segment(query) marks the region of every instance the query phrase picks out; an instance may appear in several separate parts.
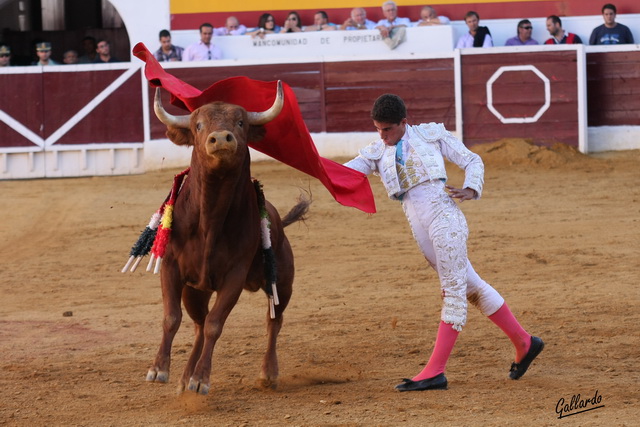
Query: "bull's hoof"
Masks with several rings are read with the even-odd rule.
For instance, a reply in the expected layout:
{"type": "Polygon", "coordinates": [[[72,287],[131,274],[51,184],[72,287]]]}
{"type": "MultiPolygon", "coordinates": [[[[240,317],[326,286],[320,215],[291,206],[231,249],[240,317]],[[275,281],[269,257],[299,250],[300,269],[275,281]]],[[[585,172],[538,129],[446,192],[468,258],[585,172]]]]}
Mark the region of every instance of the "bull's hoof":
{"type": "Polygon", "coordinates": [[[257,383],[258,387],[265,389],[270,389],[274,390],[276,389],[278,384],[276,379],[264,378],[258,378],[257,383]]]}
{"type": "Polygon", "coordinates": [[[203,395],[207,395],[211,386],[204,384],[191,378],[189,382],[188,389],[190,391],[203,395]]]}
{"type": "Polygon", "coordinates": [[[150,369],[147,374],[146,379],[146,381],[151,382],[167,383],[169,379],[169,372],[165,371],[157,371],[154,369],[150,369]]]}

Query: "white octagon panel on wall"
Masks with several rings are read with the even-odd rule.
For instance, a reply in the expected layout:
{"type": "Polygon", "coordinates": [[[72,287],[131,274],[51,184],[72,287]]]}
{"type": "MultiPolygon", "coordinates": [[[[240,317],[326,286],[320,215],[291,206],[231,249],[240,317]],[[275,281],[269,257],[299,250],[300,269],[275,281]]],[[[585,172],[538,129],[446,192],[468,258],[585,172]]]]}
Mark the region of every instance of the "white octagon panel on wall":
{"type": "Polygon", "coordinates": [[[522,65],[520,66],[503,66],[499,68],[496,71],[486,83],[487,99],[487,107],[503,124],[514,123],[535,123],[549,107],[551,102],[550,87],[550,81],[539,69],[532,65],[522,65]],[[538,76],[544,82],[544,89],[545,101],[543,105],[533,117],[520,117],[506,118],[497,110],[493,104],[493,85],[502,74],[509,72],[525,72],[527,71],[532,72],[538,76]]]}

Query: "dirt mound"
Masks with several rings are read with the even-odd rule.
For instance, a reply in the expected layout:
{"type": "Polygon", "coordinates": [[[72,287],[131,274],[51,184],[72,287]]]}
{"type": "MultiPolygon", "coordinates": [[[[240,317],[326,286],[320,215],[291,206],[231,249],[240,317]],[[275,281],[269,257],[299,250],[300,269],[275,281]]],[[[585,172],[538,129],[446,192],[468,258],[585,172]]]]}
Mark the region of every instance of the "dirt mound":
{"type": "Polygon", "coordinates": [[[579,164],[589,162],[595,160],[581,153],[575,148],[562,143],[555,143],[550,147],[534,145],[529,139],[505,138],[491,143],[474,145],[471,150],[480,155],[485,163],[495,167],[505,166],[520,165],[536,166],[550,169],[569,164],[579,164]]]}

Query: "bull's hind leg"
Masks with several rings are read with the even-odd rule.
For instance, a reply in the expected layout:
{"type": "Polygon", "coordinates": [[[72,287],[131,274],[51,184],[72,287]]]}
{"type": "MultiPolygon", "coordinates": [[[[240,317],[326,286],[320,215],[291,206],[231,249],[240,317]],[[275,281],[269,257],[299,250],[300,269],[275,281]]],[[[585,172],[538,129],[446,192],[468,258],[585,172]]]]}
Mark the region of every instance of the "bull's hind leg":
{"type": "Polygon", "coordinates": [[[197,362],[201,356],[204,340],[204,328],[206,317],[208,313],[208,306],[212,293],[200,291],[189,286],[186,286],[183,291],[183,301],[188,314],[194,322],[194,332],[195,336],[192,351],[181,378],[178,387],[178,394],[182,393],[186,388],[193,373],[197,362]]]}
{"type": "MultiPolygon", "coordinates": [[[[277,354],[277,339],[283,323],[283,313],[289,303],[292,293],[292,287],[294,271],[293,262],[293,256],[289,247],[290,260],[285,263],[280,263],[278,267],[278,282],[277,286],[278,292],[279,304],[275,306],[275,318],[271,320],[269,307],[267,311],[267,328],[268,336],[267,349],[263,360],[260,377],[260,383],[263,387],[276,389],[277,385],[277,379],[279,374],[279,370],[277,354]]],[[[288,241],[286,245],[288,248],[288,241]]]]}
{"type": "Polygon", "coordinates": [[[182,284],[172,271],[168,268],[163,268],[161,280],[163,299],[163,333],[160,347],[155,359],[146,376],[146,381],[153,382],[167,383],[169,379],[169,375],[171,358],[171,349],[173,340],[180,326],[182,318],[181,301],[182,284]]]}

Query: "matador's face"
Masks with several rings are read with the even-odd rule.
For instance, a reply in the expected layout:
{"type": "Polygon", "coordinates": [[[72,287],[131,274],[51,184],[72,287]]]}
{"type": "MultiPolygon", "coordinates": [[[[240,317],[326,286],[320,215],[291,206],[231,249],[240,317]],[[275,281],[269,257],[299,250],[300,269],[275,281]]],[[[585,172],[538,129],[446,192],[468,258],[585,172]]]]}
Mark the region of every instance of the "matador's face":
{"type": "Polygon", "coordinates": [[[389,123],[383,122],[373,121],[374,125],[385,145],[391,146],[395,146],[403,136],[406,130],[407,119],[405,118],[399,123],[389,123]]]}

